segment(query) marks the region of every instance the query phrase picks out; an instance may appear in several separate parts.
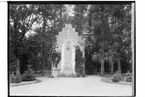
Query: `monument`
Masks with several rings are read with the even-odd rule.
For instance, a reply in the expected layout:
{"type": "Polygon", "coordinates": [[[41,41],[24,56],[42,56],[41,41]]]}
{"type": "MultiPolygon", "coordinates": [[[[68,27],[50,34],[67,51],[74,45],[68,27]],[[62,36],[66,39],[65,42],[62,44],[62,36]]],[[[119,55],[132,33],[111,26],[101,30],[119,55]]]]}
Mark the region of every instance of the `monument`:
{"type": "Polygon", "coordinates": [[[57,43],[58,51],[62,52],[61,53],[61,59],[59,63],[55,69],[55,70],[53,68],[52,72],[53,71],[52,75],[56,76],[63,75],[67,76],[72,75],[76,75],[75,65],[76,65],[75,59],[76,53],[75,55],[76,51],[76,46],[79,46],[81,48],[80,44],[78,43],[81,41],[81,37],[79,37],[78,32],[75,31],[75,27],[74,29],[71,24],[65,24],[65,27],[61,29],[63,30],[60,32],[59,33],[57,37],[57,43]],[[55,73],[53,72],[55,71],[55,73]]]}

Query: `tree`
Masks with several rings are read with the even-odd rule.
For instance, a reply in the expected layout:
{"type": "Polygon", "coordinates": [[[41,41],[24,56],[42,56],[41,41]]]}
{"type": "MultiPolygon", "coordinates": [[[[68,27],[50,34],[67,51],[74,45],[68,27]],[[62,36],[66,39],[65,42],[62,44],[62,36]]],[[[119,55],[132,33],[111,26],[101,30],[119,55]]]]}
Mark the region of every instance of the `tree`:
{"type": "MultiPolygon", "coordinates": [[[[36,9],[31,5],[29,6],[25,4],[18,5],[12,4],[10,4],[9,7],[10,14],[9,15],[9,34],[10,36],[9,41],[11,44],[11,48],[10,46],[11,51],[16,57],[17,62],[17,66],[15,67],[19,68],[19,60],[22,54],[22,52],[23,54],[25,50],[24,47],[25,35],[27,32],[27,31],[31,30],[33,24],[37,18],[35,17],[35,13],[36,9]]],[[[18,68],[18,72],[19,74],[19,70],[18,68]]]]}
{"type": "Polygon", "coordinates": [[[106,56],[107,51],[106,53],[105,51],[108,45],[107,42],[108,41],[110,37],[109,32],[109,25],[108,20],[109,12],[111,8],[109,6],[103,5],[92,5],[90,9],[90,11],[89,16],[91,20],[90,23],[92,29],[91,29],[94,33],[93,32],[94,36],[99,36],[97,37],[96,37],[95,41],[99,41],[94,43],[98,43],[100,45],[100,49],[97,50],[99,50],[98,52],[98,56],[100,60],[101,64],[101,75],[105,74],[104,73],[104,63],[106,56]]]}
{"type": "Polygon", "coordinates": [[[41,40],[40,38],[42,45],[42,70],[44,74],[44,64],[45,66],[44,60],[46,59],[51,61],[53,53],[54,49],[53,51],[54,48],[52,48],[55,44],[56,40],[55,37],[62,26],[63,19],[62,16],[62,11],[64,10],[64,6],[62,5],[57,4],[59,5],[57,5],[46,4],[42,5],[39,5],[38,10],[39,15],[42,17],[42,21],[41,21],[43,24],[42,29],[39,29],[35,32],[39,33],[41,40]]]}
{"type": "Polygon", "coordinates": [[[94,37],[95,35],[94,44],[105,44],[105,46],[101,46],[99,50],[97,46],[93,48],[96,48],[99,52],[101,54],[97,54],[101,56],[102,56],[101,64],[102,62],[101,69],[103,74],[104,68],[104,63],[103,58],[104,60],[107,56],[110,61],[111,67],[112,67],[111,71],[113,72],[113,64],[116,60],[118,64],[118,69],[121,73],[121,60],[123,56],[129,47],[131,39],[130,38],[130,22],[131,24],[130,17],[130,13],[129,15],[130,9],[130,5],[91,5],[89,13],[90,22],[89,23],[91,27],[89,28],[92,28],[93,33],[94,37]],[[107,40],[107,45],[106,43],[107,40]],[[105,56],[102,55],[104,54],[105,56]],[[100,51],[101,49],[101,53],[100,51]]]}
{"type": "Polygon", "coordinates": [[[87,25],[87,19],[86,14],[88,5],[77,4],[79,5],[74,5],[74,16],[72,21],[76,26],[76,31],[79,32],[79,35],[82,35],[84,30],[84,27],[88,26],[87,25]]]}
{"type": "Polygon", "coordinates": [[[115,44],[111,47],[114,48],[114,51],[112,52],[114,60],[116,60],[118,64],[118,71],[121,72],[121,60],[122,60],[124,56],[122,56],[127,54],[125,52],[127,51],[128,52],[132,49],[130,48],[131,42],[131,27],[130,29],[131,25],[131,17],[130,19],[131,15],[130,12],[131,8],[130,5],[117,5],[116,7],[115,5],[115,10],[113,12],[111,22],[111,32],[113,32],[113,37],[112,39],[114,43],[112,44],[115,44]],[[128,47],[128,51],[127,49],[128,47]]]}

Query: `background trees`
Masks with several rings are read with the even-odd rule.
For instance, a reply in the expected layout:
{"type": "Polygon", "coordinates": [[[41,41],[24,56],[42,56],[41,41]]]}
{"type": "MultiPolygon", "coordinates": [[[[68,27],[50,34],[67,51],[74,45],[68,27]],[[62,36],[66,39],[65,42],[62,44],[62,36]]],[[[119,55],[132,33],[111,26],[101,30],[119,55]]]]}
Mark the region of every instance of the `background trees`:
{"type": "Polygon", "coordinates": [[[107,71],[112,73],[118,70],[120,72],[127,72],[129,69],[131,72],[131,52],[132,54],[131,47],[131,5],[129,4],[113,5],[109,4],[110,5],[102,4],[73,4],[68,6],[73,6],[72,11],[75,11],[71,16],[67,10],[67,6],[62,4],[20,4],[14,5],[16,4],[10,4],[9,7],[9,58],[10,70],[15,69],[16,65],[14,65],[20,61],[21,73],[23,73],[27,67],[27,64],[31,64],[34,70],[40,70],[44,73],[44,69],[50,69],[52,63],[56,61],[55,58],[60,56],[55,50],[55,45],[56,39],[55,37],[62,28],[65,23],[71,23],[75,26],[76,30],[79,34],[81,36],[85,39],[85,56],[86,72],[91,74],[95,69],[103,75],[107,71]]]}
{"type": "Polygon", "coordinates": [[[89,71],[94,71],[92,70],[98,68],[98,72],[99,70],[103,76],[105,70],[103,69],[107,69],[106,66],[107,64],[110,68],[110,70],[112,73],[117,70],[120,72],[127,72],[127,70],[131,70],[129,68],[131,65],[131,39],[131,5],[129,4],[111,5],[110,3],[109,5],[103,4],[98,4],[94,5],[75,5],[75,8],[73,9],[76,9],[75,13],[74,20],[76,20],[76,24],[85,25],[87,26],[85,28],[81,27],[81,31],[85,32],[86,40],[85,44],[86,46],[85,55],[86,53],[86,67],[89,68],[89,67],[94,69],[90,69],[89,71]],[[85,9],[80,11],[82,12],[79,15],[79,9],[85,9]],[[97,65],[101,64],[100,65],[102,66],[95,66],[97,65]],[[85,22],[79,22],[83,20],[85,22]],[[90,57],[92,57],[93,60],[92,61],[90,57]],[[91,62],[93,61],[97,62],[95,63],[91,62]],[[93,55],[93,56],[90,55],[94,54],[93,55]],[[80,19],[82,20],[77,20],[80,19]]]}
{"type": "Polygon", "coordinates": [[[51,68],[51,60],[53,60],[53,56],[52,56],[55,50],[54,49],[54,44],[56,40],[55,37],[60,29],[61,29],[62,25],[61,25],[63,21],[62,17],[62,13],[64,10],[64,9],[63,5],[59,5],[43,4],[20,4],[16,5],[14,4],[10,4],[9,11],[10,11],[9,20],[9,43],[10,43],[9,47],[9,51],[10,57],[9,55],[10,69],[16,67],[14,61],[14,60],[18,59],[20,62],[22,68],[21,69],[21,73],[23,73],[27,67],[27,64],[31,64],[34,70],[35,69],[36,70],[41,68],[41,71],[44,72],[44,67],[51,68]]]}
{"type": "MultiPolygon", "coordinates": [[[[37,19],[35,15],[36,10],[35,9],[32,5],[18,5],[20,6],[14,5],[10,5],[9,8],[10,12],[9,19],[9,44],[10,42],[9,49],[9,53],[12,55],[10,59],[9,57],[9,63],[13,58],[13,62],[11,63],[15,62],[16,59],[17,63],[17,67],[19,67],[19,63],[20,59],[24,53],[27,49],[27,47],[25,47],[25,39],[26,41],[25,35],[27,32],[28,31],[32,29],[32,26],[34,22],[37,19]],[[15,56],[15,60],[14,58],[15,56]]],[[[11,69],[11,66],[10,67],[11,69]]],[[[18,71],[19,73],[19,70],[18,71]]]]}

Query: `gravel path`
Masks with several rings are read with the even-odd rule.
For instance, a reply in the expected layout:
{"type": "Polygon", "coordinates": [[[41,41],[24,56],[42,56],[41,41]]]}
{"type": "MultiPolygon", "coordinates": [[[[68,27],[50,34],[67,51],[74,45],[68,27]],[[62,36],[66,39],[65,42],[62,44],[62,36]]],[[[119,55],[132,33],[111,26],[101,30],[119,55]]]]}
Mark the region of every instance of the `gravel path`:
{"type": "Polygon", "coordinates": [[[14,95],[12,96],[19,95],[23,95],[28,96],[26,95],[33,96],[68,96],[131,96],[132,94],[132,86],[126,85],[114,84],[106,83],[101,81],[101,77],[97,76],[89,76],[82,78],[64,77],[58,78],[54,78],[38,77],[37,79],[41,80],[43,82],[31,84],[20,86],[10,87],[10,95],[14,95]]]}

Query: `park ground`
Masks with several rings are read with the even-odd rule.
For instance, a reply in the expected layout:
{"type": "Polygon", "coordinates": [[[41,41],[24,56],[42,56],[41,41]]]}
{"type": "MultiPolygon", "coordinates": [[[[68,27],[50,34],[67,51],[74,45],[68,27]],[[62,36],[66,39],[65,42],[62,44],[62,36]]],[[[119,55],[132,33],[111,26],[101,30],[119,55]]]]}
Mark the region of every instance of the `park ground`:
{"type": "Polygon", "coordinates": [[[41,77],[37,77],[38,80],[42,80],[40,81],[42,82],[29,84],[25,85],[15,86],[10,86],[10,95],[13,96],[20,96],[22,95],[29,96],[27,95],[32,96],[68,96],[131,96],[132,94],[132,86],[130,85],[126,85],[116,84],[106,83],[100,80],[103,78],[99,76],[88,76],[86,77],[82,77],[78,78],[72,77],[67,77],[53,78],[41,77]]]}

